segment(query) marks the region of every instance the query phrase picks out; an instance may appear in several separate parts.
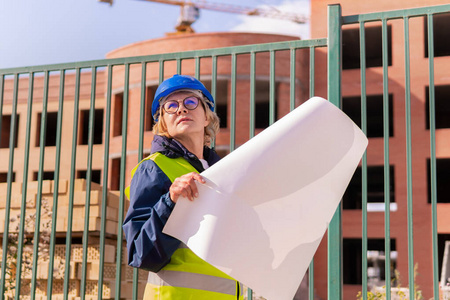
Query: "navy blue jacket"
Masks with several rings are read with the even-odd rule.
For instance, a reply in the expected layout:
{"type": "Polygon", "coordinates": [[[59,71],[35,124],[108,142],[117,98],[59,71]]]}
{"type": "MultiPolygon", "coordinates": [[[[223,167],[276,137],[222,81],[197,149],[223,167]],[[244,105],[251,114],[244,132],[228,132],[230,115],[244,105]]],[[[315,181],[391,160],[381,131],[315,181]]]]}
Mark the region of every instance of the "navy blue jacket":
{"type": "MultiPolygon", "coordinates": [[[[157,272],[165,266],[169,262],[172,255],[179,246],[180,241],[161,232],[168,219],[173,209],[175,204],[170,198],[169,193],[169,189],[172,183],[169,179],[155,163],[151,160],[145,160],[138,167],[132,178],[130,186],[130,206],[124,221],[123,228],[127,242],[128,262],[130,266],[142,268],[153,272],[157,272]]],[[[184,157],[199,173],[204,170],[202,165],[198,158],[187,150],[183,145],[175,140],[161,136],[156,135],[153,140],[152,145],[152,153],[158,152],[170,158],[184,157]]],[[[210,166],[217,162],[220,158],[214,151],[207,147],[204,147],[204,158],[210,166]]]]}

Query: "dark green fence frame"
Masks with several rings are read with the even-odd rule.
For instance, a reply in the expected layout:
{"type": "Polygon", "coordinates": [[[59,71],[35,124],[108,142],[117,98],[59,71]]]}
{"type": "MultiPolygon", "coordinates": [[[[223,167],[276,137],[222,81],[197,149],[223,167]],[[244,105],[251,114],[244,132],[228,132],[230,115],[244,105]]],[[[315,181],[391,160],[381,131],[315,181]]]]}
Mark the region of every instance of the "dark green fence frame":
{"type": "MultiPolygon", "coordinates": [[[[351,24],[359,24],[360,44],[361,98],[361,129],[367,134],[366,69],[365,25],[371,22],[382,22],[382,53],[383,85],[383,116],[384,170],[385,236],[385,278],[391,278],[390,257],[391,250],[390,241],[390,205],[391,201],[389,190],[390,181],[389,164],[389,103],[388,72],[388,43],[387,22],[398,19],[403,21],[404,29],[405,101],[406,137],[407,189],[408,265],[408,287],[415,287],[414,276],[413,217],[412,165],[411,116],[411,105],[410,42],[409,22],[411,18],[427,17],[428,53],[429,92],[430,148],[430,173],[432,224],[433,274],[433,299],[439,299],[439,291],[437,227],[437,202],[436,179],[436,152],[435,119],[434,64],[433,15],[450,12],[450,5],[435,6],[346,16],[341,17],[341,26],[351,24]]],[[[365,154],[362,160],[362,187],[363,211],[362,215],[363,229],[362,235],[363,279],[362,292],[363,300],[367,299],[367,175],[367,158],[365,154]]],[[[391,300],[391,282],[386,279],[386,299],[391,300]]],[[[415,300],[415,288],[410,288],[408,297],[415,300]]],[[[331,269],[338,262],[329,264],[331,269]]],[[[336,285],[335,292],[341,292],[336,285]]]]}
{"type": "MultiPolygon", "coordinates": [[[[414,268],[413,249],[411,142],[409,35],[409,18],[428,16],[428,51],[429,55],[431,168],[433,228],[433,288],[436,300],[439,296],[437,259],[436,164],[434,110],[434,82],[433,15],[450,11],[450,5],[346,16],[342,16],[340,5],[330,5],[328,9],[328,38],[282,42],[143,56],[7,69],[0,69],[0,133],[2,124],[5,80],[13,80],[13,89],[9,149],[8,164],[4,235],[8,235],[10,217],[15,148],[15,139],[19,84],[19,78],[28,78],[27,122],[23,162],[28,162],[30,158],[31,119],[34,95],[34,83],[37,76],[43,77],[44,82],[41,121],[36,223],[36,229],[40,226],[40,212],[44,166],[48,95],[50,74],[58,74],[60,82],[59,99],[59,110],[57,116],[57,127],[53,208],[58,207],[58,192],[61,152],[61,127],[63,115],[63,103],[65,95],[64,84],[67,73],[75,74],[74,109],[75,114],[72,134],[71,163],[69,186],[69,205],[68,230],[66,237],[66,260],[64,282],[64,299],[68,299],[71,239],[72,232],[75,170],[77,151],[78,122],[81,73],[89,71],[91,75],[91,92],[89,114],[89,125],[86,190],[91,191],[93,148],[97,73],[100,69],[107,74],[104,138],[104,161],[102,182],[108,182],[110,136],[113,69],[117,67],[124,68],[124,82],[122,128],[122,143],[120,173],[120,198],[117,252],[115,300],[121,298],[120,282],[123,234],[120,225],[123,221],[126,158],[130,67],[140,65],[142,69],[141,82],[141,104],[138,159],[143,159],[143,152],[147,64],[156,62],[159,66],[159,83],[164,79],[164,62],[176,61],[177,71],[181,72],[182,61],[195,59],[195,77],[200,77],[200,61],[205,58],[212,59],[211,80],[211,92],[214,97],[217,92],[217,62],[219,57],[231,57],[231,92],[230,151],[234,150],[236,146],[236,83],[237,56],[250,54],[250,125],[250,137],[254,136],[256,77],[256,53],[269,53],[270,57],[270,125],[275,121],[275,53],[279,51],[290,51],[290,110],[295,108],[295,98],[296,50],[301,49],[310,49],[309,74],[309,96],[315,95],[315,48],[327,48],[328,84],[328,100],[341,108],[342,88],[342,26],[349,24],[359,24],[360,31],[361,111],[361,129],[367,133],[365,37],[364,28],[367,23],[377,21],[382,23],[383,57],[384,144],[385,228],[385,240],[390,241],[389,153],[387,33],[387,21],[395,19],[403,19],[405,32],[405,60],[406,120],[407,134],[406,141],[408,172],[408,224],[409,286],[414,286],[413,277],[414,268]]],[[[343,299],[342,253],[342,208],[339,207],[329,226],[328,235],[328,299],[343,299]]],[[[363,277],[363,298],[367,300],[367,158],[364,154],[362,166],[363,277]]],[[[26,208],[28,173],[28,163],[25,163],[23,172],[22,201],[17,262],[16,291],[20,291],[22,255],[26,208]]],[[[86,210],[83,239],[83,255],[81,287],[81,300],[85,299],[87,260],[89,210],[86,210]]],[[[39,230],[34,235],[33,265],[31,284],[31,299],[35,299],[39,230]]],[[[103,282],[106,218],[102,217],[100,239],[100,265],[99,282],[103,282]]],[[[53,271],[57,212],[54,208],[52,216],[49,274],[53,271]]],[[[2,251],[0,299],[4,298],[7,264],[7,251],[2,251]]],[[[314,299],[313,261],[309,273],[309,299],[314,299]]],[[[102,216],[106,216],[106,199],[108,191],[105,183],[102,192],[102,216]]],[[[386,278],[390,278],[389,258],[390,246],[386,241],[386,278]]],[[[48,300],[52,295],[53,276],[49,276],[47,290],[48,300]]],[[[137,268],[134,273],[133,297],[137,298],[137,268]]],[[[387,299],[390,299],[390,284],[389,279],[386,283],[387,299]]],[[[90,193],[86,193],[85,206],[90,207],[90,193]]],[[[3,238],[2,248],[7,249],[8,239],[3,238]]],[[[99,300],[102,294],[102,284],[99,284],[99,300]]],[[[410,289],[410,299],[414,299],[414,290],[410,289]]],[[[15,292],[15,299],[19,299],[19,293],[15,292]]],[[[253,296],[250,290],[247,297],[253,296]]]]}

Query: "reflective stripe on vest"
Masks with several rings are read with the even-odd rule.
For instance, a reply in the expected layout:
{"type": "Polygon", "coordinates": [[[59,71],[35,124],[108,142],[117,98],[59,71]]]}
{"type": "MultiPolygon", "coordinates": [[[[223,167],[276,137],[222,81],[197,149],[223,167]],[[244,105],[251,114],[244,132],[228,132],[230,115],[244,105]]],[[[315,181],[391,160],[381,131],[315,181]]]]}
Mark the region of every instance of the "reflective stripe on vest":
{"type": "MultiPolygon", "coordinates": [[[[173,254],[169,263],[161,270],[156,274],[150,272],[144,295],[144,300],[159,299],[185,299],[206,300],[213,299],[222,300],[243,299],[243,286],[234,279],[203,260],[196,255],[185,245],[182,242],[179,247],[173,254]]],[[[153,160],[172,182],[177,178],[185,174],[198,171],[184,158],[178,158],[172,159],[167,157],[160,153],[153,153],[140,162],[132,171],[131,174],[133,176],[140,163],[149,159],[153,160]]],[[[125,192],[129,198],[129,186],[125,192]]]]}
{"type": "MultiPolygon", "coordinates": [[[[231,295],[235,297],[236,293],[236,281],[233,279],[221,278],[213,276],[202,274],[165,270],[163,269],[156,274],[159,276],[149,276],[147,283],[155,285],[171,286],[175,287],[195,289],[231,295]]],[[[241,287],[241,295],[242,291],[242,284],[241,287]]]]}

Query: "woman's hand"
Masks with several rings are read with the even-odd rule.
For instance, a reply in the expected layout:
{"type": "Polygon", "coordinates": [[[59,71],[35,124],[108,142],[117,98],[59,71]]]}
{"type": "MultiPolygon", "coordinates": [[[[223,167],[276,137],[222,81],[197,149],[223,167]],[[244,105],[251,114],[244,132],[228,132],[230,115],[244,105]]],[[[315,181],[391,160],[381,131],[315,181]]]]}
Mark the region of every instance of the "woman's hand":
{"type": "Polygon", "coordinates": [[[202,176],[197,173],[193,172],[179,177],[175,179],[171,186],[169,190],[171,200],[176,203],[179,197],[183,196],[187,198],[191,201],[193,201],[195,197],[198,197],[198,190],[196,185],[194,181],[197,181],[203,184],[205,181],[202,176]]]}

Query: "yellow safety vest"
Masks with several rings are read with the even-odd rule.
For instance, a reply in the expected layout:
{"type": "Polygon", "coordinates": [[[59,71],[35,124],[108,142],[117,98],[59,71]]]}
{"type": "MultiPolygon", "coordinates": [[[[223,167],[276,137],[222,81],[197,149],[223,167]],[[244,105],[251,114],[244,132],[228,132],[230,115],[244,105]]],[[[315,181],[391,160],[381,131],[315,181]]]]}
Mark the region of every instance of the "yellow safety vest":
{"type": "MultiPolygon", "coordinates": [[[[157,273],[150,272],[144,294],[144,300],[168,299],[173,300],[209,300],[213,299],[222,300],[243,300],[243,286],[234,279],[203,260],[196,255],[182,243],[172,256],[170,262],[157,273]]],[[[160,153],[153,153],[140,162],[132,171],[131,174],[133,176],[140,163],[148,159],[153,160],[172,182],[177,178],[188,173],[197,171],[188,161],[181,157],[173,159],[167,157],[160,153]]],[[[129,186],[125,192],[129,198],[129,186]]]]}

